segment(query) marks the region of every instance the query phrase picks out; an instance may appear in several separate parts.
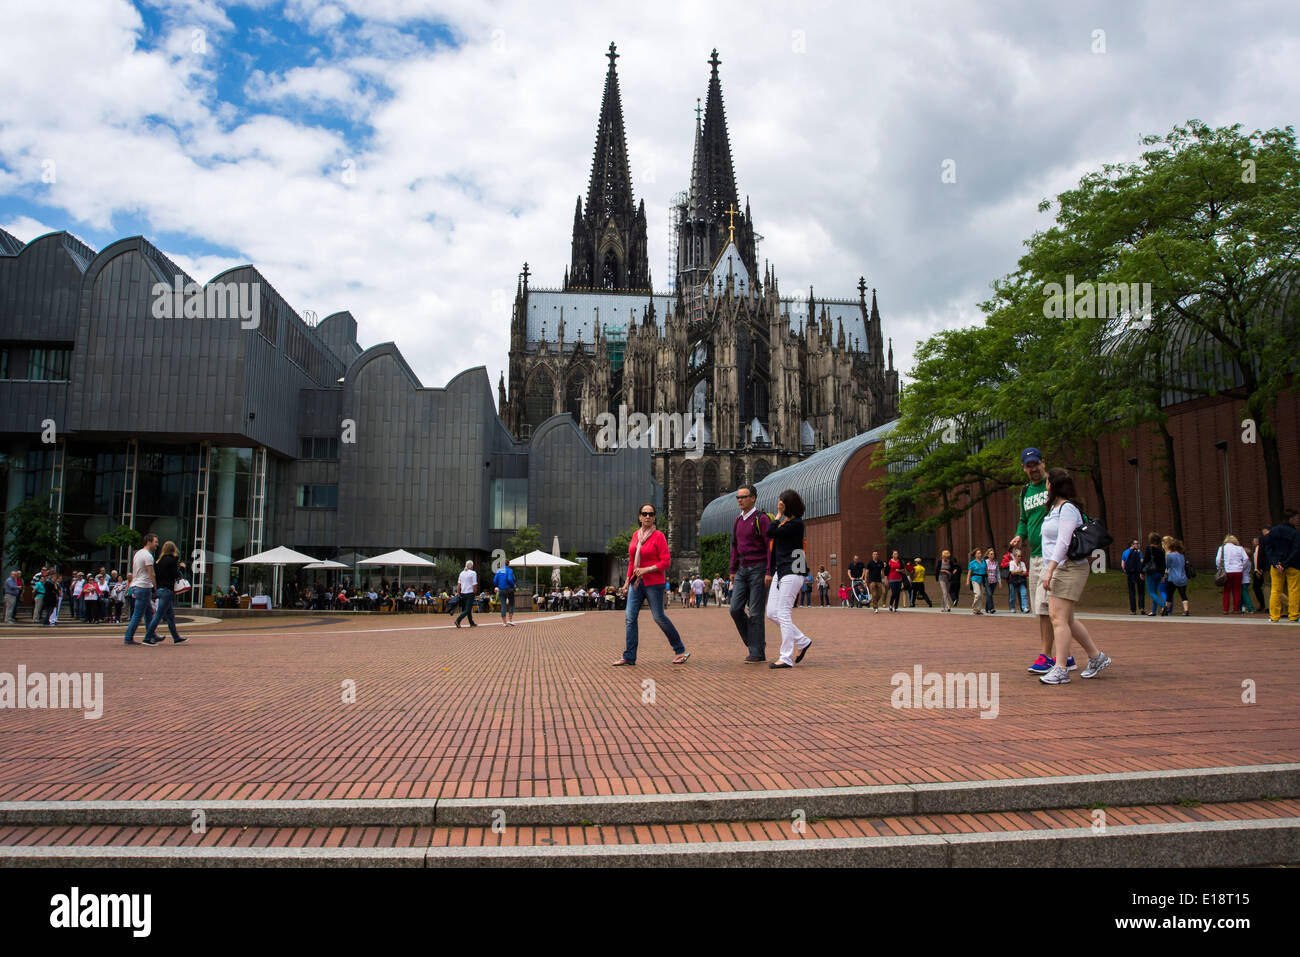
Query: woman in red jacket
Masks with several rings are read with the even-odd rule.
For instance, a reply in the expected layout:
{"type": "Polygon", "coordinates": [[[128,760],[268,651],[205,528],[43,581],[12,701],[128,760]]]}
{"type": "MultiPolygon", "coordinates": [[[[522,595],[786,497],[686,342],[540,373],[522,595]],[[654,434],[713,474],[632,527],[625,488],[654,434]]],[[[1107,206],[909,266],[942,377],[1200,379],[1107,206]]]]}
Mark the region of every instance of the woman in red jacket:
{"type": "Polygon", "coordinates": [[[643,601],[650,604],[653,619],[668,639],[675,653],[674,664],[684,664],[691,655],[686,650],[677,631],[664,612],[666,580],[665,574],[671,561],[668,544],[663,533],[656,528],[656,513],[654,504],[644,504],[639,511],[640,528],[633,534],[629,547],[628,578],[620,592],[627,592],[626,617],[626,648],[622,657],[615,662],[615,666],[635,666],[638,643],[638,614],[643,601]]]}

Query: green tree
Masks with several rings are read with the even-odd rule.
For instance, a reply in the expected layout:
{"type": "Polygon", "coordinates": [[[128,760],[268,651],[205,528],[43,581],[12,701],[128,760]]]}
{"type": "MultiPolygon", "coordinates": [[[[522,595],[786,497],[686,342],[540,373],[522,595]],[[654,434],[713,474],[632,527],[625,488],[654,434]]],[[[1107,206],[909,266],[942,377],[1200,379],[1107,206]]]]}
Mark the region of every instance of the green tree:
{"type": "Polygon", "coordinates": [[[587,573],[587,564],[581,560],[576,550],[572,550],[564,557],[571,562],[575,562],[574,566],[561,568],[561,586],[573,588],[586,587],[593,580],[587,573]]]}
{"type": "MultiPolygon", "coordinates": [[[[1300,326],[1300,298],[1296,290],[1297,256],[1300,251],[1300,157],[1293,127],[1243,133],[1240,125],[1215,129],[1193,119],[1163,136],[1146,136],[1140,162],[1106,165],[1057,198],[1056,226],[1034,237],[1029,245],[1081,249],[1096,266],[1095,283],[1151,285],[1151,314],[1123,324],[1131,334],[1116,339],[1128,356],[1115,355],[1116,364],[1163,385],[1172,377],[1179,392],[1190,395],[1223,395],[1243,401],[1256,429],[1271,514],[1279,521],[1284,499],[1276,420],[1277,396],[1300,368],[1295,342],[1300,326]]],[[[1151,421],[1163,419],[1148,403],[1140,411],[1151,421]]]]}
{"type": "Polygon", "coordinates": [[[609,539],[606,546],[606,555],[617,563],[616,568],[620,571],[619,582],[625,581],[627,576],[627,559],[632,537],[639,530],[639,523],[630,526],[623,531],[616,534],[609,539]]]}
{"type": "Polygon", "coordinates": [[[699,537],[700,575],[707,583],[717,576],[728,577],[730,562],[730,533],[715,533],[699,537]]]}
{"type": "Polygon", "coordinates": [[[508,559],[512,559],[528,553],[532,551],[541,549],[540,525],[532,525],[519,528],[514,535],[506,541],[505,549],[508,559]]]}
{"type": "Polygon", "coordinates": [[[129,556],[140,546],[143,536],[137,531],[126,525],[120,525],[111,531],[99,536],[96,541],[97,546],[116,549],[116,556],[115,563],[119,565],[123,564],[123,554],[129,556]]]}
{"type": "Polygon", "coordinates": [[[464,569],[464,562],[456,556],[448,553],[439,553],[434,559],[434,566],[432,570],[436,579],[450,591],[450,586],[457,582],[458,577],[464,569]]]}
{"type": "Polygon", "coordinates": [[[20,568],[25,582],[29,582],[42,565],[62,566],[73,552],[64,542],[62,517],[43,500],[31,499],[9,511],[6,522],[11,534],[6,557],[9,563],[20,568]]]}

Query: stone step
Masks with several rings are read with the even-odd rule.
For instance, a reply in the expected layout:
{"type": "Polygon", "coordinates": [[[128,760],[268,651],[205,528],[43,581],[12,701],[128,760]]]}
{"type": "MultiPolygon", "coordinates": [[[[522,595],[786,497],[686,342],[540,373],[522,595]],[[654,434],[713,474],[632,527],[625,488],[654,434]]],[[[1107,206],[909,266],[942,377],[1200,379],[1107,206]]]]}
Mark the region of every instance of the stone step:
{"type": "Polygon", "coordinates": [[[788,819],[800,810],[807,819],[1016,811],[1108,805],[1172,804],[1186,799],[1205,803],[1300,797],[1300,764],[1286,764],[860,787],[642,795],[505,798],[469,798],[288,801],[34,801],[0,802],[0,825],[120,825],[189,827],[201,811],[207,826],[276,827],[490,825],[500,818],[521,826],[629,825],[686,822],[788,819]]]}
{"type": "Polygon", "coordinates": [[[873,817],[811,818],[653,825],[532,827],[501,822],[498,827],[241,827],[109,826],[0,827],[0,866],[395,866],[418,867],[467,866],[1089,866],[1253,866],[1300,863],[1300,800],[1266,800],[1209,804],[1185,803],[1101,808],[873,817]]]}

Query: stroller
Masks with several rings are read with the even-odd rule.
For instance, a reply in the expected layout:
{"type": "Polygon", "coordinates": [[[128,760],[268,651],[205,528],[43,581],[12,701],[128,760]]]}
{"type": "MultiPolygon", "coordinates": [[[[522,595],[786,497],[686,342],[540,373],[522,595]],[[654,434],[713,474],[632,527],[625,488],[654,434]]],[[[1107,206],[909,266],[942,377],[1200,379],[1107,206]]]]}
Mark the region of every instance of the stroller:
{"type": "Polygon", "coordinates": [[[851,589],[854,600],[859,606],[864,607],[870,603],[870,594],[866,582],[862,580],[853,579],[851,589]]]}

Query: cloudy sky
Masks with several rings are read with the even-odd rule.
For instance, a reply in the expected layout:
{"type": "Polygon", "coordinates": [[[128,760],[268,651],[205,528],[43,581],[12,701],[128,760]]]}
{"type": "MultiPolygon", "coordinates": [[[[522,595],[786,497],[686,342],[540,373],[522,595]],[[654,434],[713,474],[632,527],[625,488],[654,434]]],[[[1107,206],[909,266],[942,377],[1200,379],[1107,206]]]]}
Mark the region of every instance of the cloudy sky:
{"type": "Polygon", "coordinates": [[[299,311],[355,313],[362,347],[395,340],[425,385],[440,386],[462,368],[483,363],[494,381],[506,362],[510,300],[524,260],[540,285],[558,285],[567,264],[574,200],[586,191],[609,42],[616,42],[634,189],[646,201],[655,286],[667,285],[668,201],[687,185],[696,98],[705,96],[710,49],[717,47],[737,178],[786,294],[813,285],[822,296],[852,296],[860,273],[876,289],[898,368],[908,371],[916,342],[941,328],[974,323],[990,282],[1013,268],[1024,239],[1049,221],[1035,207],[1104,162],[1136,158],[1141,134],[1162,133],[1190,118],[1253,129],[1294,124],[1300,96],[1300,5],[1281,2],[929,3],[660,2],[651,10],[633,4],[447,0],[79,0],[6,0],[0,58],[0,225],[24,241],[65,228],[98,250],[120,237],[144,233],[201,282],[232,265],[252,262],[299,311]]]}

